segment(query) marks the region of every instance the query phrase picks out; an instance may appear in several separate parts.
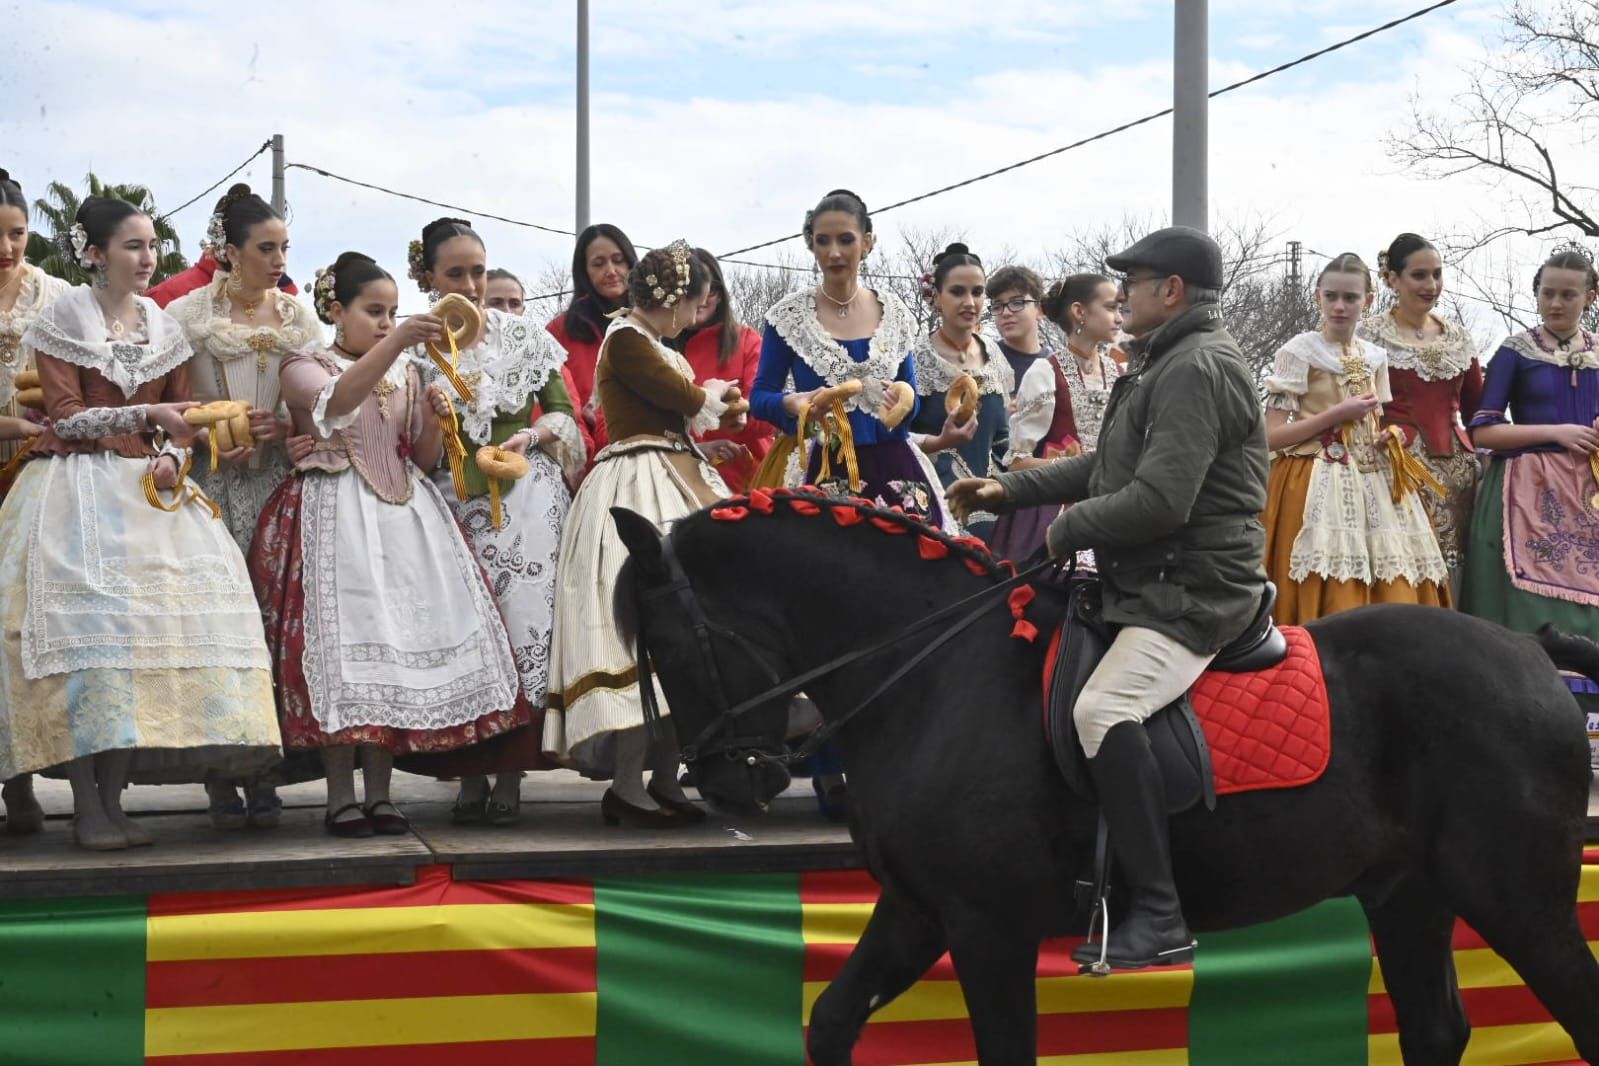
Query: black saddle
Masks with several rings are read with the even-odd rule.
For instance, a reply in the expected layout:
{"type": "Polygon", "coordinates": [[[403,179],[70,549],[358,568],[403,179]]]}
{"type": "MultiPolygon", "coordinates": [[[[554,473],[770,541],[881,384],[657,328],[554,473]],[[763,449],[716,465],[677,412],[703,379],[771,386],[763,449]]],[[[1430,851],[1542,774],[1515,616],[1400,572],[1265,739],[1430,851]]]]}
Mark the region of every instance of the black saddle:
{"type": "MultiPolygon", "coordinates": [[[[1048,693],[1047,722],[1050,742],[1061,773],[1074,793],[1091,801],[1096,798],[1072,713],[1078,696],[1114,638],[1114,627],[1103,619],[1098,579],[1073,579],[1068,589],[1068,607],[1048,693]]],[[[1207,809],[1215,809],[1215,783],[1206,738],[1186,694],[1146,720],[1152,747],[1164,775],[1168,812],[1175,814],[1203,802],[1207,809]]],[[[1256,615],[1244,632],[1217,655],[1208,670],[1234,673],[1253,672],[1274,666],[1287,656],[1287,640],[1271,620],[1277,594],[1274,584],[1266,583],[1256,615]]]]}

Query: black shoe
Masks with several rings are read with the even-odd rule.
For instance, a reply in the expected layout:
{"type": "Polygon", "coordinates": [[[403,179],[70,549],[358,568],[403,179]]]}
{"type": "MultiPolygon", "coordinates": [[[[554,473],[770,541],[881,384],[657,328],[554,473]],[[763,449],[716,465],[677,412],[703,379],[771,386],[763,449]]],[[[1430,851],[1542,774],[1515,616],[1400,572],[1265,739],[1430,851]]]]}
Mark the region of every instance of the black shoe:
{"type": "MultiPolygon", "coordinates": [[[[1134,969],[1187,962],[1193,959],[1195,942],[1183,918],[1171,867],[1164,783],[1143,723],[1123,722],[1110,729],[1095,756],[1088,764],[1109,829],[1112,847],[1129,890],[1130,908],[1122,923],[1109,933],[1105,961],[1115,969],[1134,969]]],[[[1102,944],[1090,941],[1073,951],[1073,959],[1081,963],[1098,963],[1102,944]]]]}

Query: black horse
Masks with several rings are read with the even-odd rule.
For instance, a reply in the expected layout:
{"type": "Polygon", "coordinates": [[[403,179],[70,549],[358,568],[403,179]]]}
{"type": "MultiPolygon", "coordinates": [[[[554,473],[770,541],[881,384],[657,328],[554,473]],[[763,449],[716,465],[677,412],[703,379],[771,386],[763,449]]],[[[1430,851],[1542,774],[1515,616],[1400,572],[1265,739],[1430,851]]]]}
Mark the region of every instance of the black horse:
{"type": "MultiPolygon", "coordinates": [[[[1580,640],[1560,649],[1454,611],[1379,605],[1311,623],[1333,710],[1333,752],[1324,776],[1304,788],[1223,796],[1212,813],[1199,808],[1172,819],[1174,863],[1186,917],[1198,933],[1278,919],[1333,896],[1356,895],[1369,918],[1407,1063],[1458,1063],[1470,1034],[1453,967],[1451,934],[1458,915],[1511,964],[1589,1060],[1599,1062],[1599,968],[1578,925],[1576,905],[1590,776],[1584,721],[1551,661],[1599,674],[1599,647],[1580,640]]],[[[913,985],[947,949],[957,970],[983,1065],[1033,1063],[1036,1044],[1035,966],[1041,939],[1081,931],[1072,890],[1092,849],[1093,813],[1064,787],[1040,728],[1040,678],[1045,642],[1012,638],[1013,616],[996,596],[994,609],[907,675],[837,734],[850,778],[851,831],[882,894],[852,956],[814,1007],[807,1046],[817,1066],[845,1064],[868,1016],[913,985]]],[[[650,521],[621,509],[612,512],[631,555],[617,590],[618,622],[646,648],[705,797],[735,806],[766,802],[788,783],[780,762],[787,701],[773,698],[711,730],[723,710],[846,652],[872,644],[1006,576],[973,547],[859,502],[804,495],[733,501],[682,520],[664,540],[650,521]]],[[[932,632],[804,685],[825,719],[836,720],[928,641],[932,632]]],[[[1025,613],[1044,634],[1062,616],[1065,597],[1044,587],[1025,613]]]]}

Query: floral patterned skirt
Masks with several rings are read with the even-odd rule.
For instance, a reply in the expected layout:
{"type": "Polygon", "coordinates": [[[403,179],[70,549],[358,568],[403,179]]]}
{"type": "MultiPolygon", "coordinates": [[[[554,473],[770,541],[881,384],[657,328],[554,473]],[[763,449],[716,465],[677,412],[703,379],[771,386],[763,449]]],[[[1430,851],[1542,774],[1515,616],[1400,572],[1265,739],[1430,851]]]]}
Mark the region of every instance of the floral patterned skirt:
{"type": "Polygon", "coordinates": [[[1423,437],[1418,433],[1408,450],[1423,463],[1447,490],[1443,498],[1431,492],[1422,492],[1422,502],[1434,531],[1453,586],[1458,590],[1462,569],[1469,546],[1469,531],[1481,473],[1478,457],[1452,436],[1450,454],[1434,455],[1428,452],[1423,437]]]}
{"type": "MultiPolygon", "coordinates": [[[[527,730],[534,717],[524,700],[517,698],[513,706],[481,714],[476,719],[446,728],[416,729],[377,724],[358,724],[327,732],[315,715],[305,671],[307,594],[302,546],[303,501],[306,477],[359,477],[353,469],[336,475],[310,474],[288,480],[274,492],[262,512],[249,558],[250,573],[261,605],[276,686],[285,748],[316,748],[345,744],[374,744],[400,756],[452,752],[518,731],[531,734],[532,748],[537,749],[538,728],[527,730]]],[[[414,769],[442,776],[520,767],[501,764],[507,742],[501,741],[494,751],[479,752],[453,766],[435,761],[429,769],[414,769]]],[[[413,545],[412,551],[426,551],[427,545],[413,545]]]]}
{"type": "Polygon", "coordinates": [[[813,447],[807,467],[805,481],[831,494],[843,496],[860,496],[884,507],[897,507],[935,527],[946,526],[946,513],[943,506],[941,482],[915,445],[908,441],[892,441],[875,445],[857,445],[855,449],[862,485],[859,493],[851,491],[848,468],[836,454],[830,457],[830,469],[827,478],[820,480],[823,453],[820,447],[813,447]]]}

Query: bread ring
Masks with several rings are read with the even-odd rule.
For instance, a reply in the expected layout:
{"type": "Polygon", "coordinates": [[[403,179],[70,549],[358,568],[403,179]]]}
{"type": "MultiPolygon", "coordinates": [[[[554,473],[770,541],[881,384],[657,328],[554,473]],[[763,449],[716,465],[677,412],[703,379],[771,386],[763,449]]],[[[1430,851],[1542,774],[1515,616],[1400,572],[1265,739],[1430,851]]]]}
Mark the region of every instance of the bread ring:
{"type": "Polygon", "coordinates": [[[916,400],[916,394],[913,387],[908,382],[896,381],[885,392],[883,404],[879,411],[879,418],[887,428],[894,429],[907,417],[914,408],[916,400]]]}
{"type": "Polygon", "coordinates": [[[504,480],[517,480],[526,476],[531,469],[525,456],[494,446],[479,447],[475,455],[475,461],[480,470],[487,476],[504,480]]]}
{"type": "Polygon", "coordinates": [[[721,416],[723,420],[736,418],[742,415],[746,415],[750,410],[750,403],[743,398],[741,389],[736,385],[730,385],[721,398],[726,406],[721,416]]]}
{"type": "Polygon", "coordinates": [[[46,408],[42,388],[34,387],[21,389],[15,393],[15,398],[18,405],[42,411],[46,408]]]}
{"type": "Polygon", "coordinates": [[[15,374],[13,378],[13,387],[18,391],[41,387],[42,383],[38,371],[34,369],[25,369],[15,374]]]}
{"type": "Polygon", "coordinates": [[[452,293],[445,296],[430,308],[429,313],[441,319],[448,334],[453,337],[458,348],[467,346],[476,336],[482,325],[482,315],[476,304],[460,294],[452,293]]]}
{"type": "Polygon", "coordinates": [[[945,395],[945,408],[947,414],[952,415],[957,425],[965,425],[975,414],[980,398],[980,393],[976,382],[970,375],[962,373],[955,378],[945,395]]]}
{"type": "Polygon", "coordinates": [[[190,425],[209,428],[211,435],[210,445],[213,455],[243,447],[253,446],[253,439],[248,416],[250,405],[241,401],[219,400],[189,408],[183,412],[184,420],[190,425]]]}
{"type": "Polygon", "coordinates": [[[864,386],[860,379],[851,379],[839,385],[825,387],[817,391],[812,398],[810,406],[813,411],[821,412],[830,409],[835,402],[846,401],[860,394],[864,386]]]}

